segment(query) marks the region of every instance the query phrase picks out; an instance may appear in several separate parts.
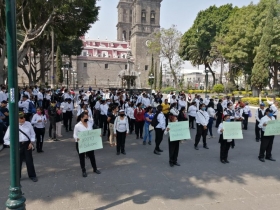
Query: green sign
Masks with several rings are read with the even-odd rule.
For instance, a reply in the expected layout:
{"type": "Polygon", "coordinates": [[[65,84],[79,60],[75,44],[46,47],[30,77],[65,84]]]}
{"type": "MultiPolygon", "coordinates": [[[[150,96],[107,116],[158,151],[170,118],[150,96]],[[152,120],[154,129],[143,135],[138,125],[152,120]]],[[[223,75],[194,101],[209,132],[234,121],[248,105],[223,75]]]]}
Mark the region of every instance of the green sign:
{"type": "Polygon", "coordinates": [[[223,132],[223,136],[224,140],[231,139],[243,139],[242,127],[241,122],[223,122],[223,127],[224,131],[223,132]]]}
{"type": "Polygon", "coordinates": [[[189,127],[189,122],[187,121],[182,121],[180,122],[170,122],[168,125],[170,129],[169,131],[170,137],[170,141],[176,141],[180,140],[191,139],[189,127]]]}
{"type": "Polygon", "coordinates": [[[264,136],[267,136],[280,135],[280,120],[270,120],[272,121],[268,121],[266,127],[265,126],[265,131],[264,136]]]}
{"type": "Polygon", "coordinates": [[[91,130],[85,131],[78,133],[78,137],[79,139],[78,143],[79,147],[79,153],[82,153],[94,150],[100,149],[104,148],[103,147],[102,139],[100,135],[101,135],[101,129],[94,129],[96,130],[91,130]]]}

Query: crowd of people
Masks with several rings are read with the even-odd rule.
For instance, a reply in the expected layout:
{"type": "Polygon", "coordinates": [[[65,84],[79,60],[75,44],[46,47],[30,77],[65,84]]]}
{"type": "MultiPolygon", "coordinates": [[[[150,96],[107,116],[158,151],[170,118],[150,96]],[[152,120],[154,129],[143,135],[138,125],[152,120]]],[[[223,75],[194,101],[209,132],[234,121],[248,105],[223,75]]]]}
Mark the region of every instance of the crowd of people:
{"type": "MultiPolygon", "coordinates": [[[[87,176],[85,164],[85,156],[90,159],[94,173],[100,174],[96,163],[94,151],[79,153],[78,141],[79,142],[78,134],[83,131],[101,128],[104,139],[109,141],[111,147],[116,147],[116,155],[126,155],[125,143],[127,135],[135,135],[135,139],[141,139],[144,145],[152,145],[153,133],[155,141],[154,154],[160,155],[163,151],[160,147],[164,134],[168,136],[170,129],[168,124],[174,122],[189,121],[189,129],[196,129],[194,149],[199,151],[199,144],[202,137],[203,149],[208,149],[207,138],[215,138],[211,127],[216,126],[220,145],[220,161],[228,164],[228,152],[230,147],[234,148],[235,144],[234,139],[223,139],[223,122],[241,121],[243,131],[248,129],[248,120],[252,115],[249,104],[240,99],[236,100],[234,95],[225,97],[221,99],[207,96],[203,99],[200,95],[195,95],[193,99],[191,94],[187,94],[182,91],[177,94],[171,92],[165,97],[159,92],[150,93],[146,92],[138,93],[130,93],[125,90],[94,90],[90,89],[87,91],[81,90],[76,94],[74,90],[69,90],[64,87],[55,91],[34,86],[20,89],[18,97],[19,121],[20,165],[25,159],[29,178],[33,181],[37,181],[32,152],[36,148],[37,153],[44,153],[43,146],[46,126],[49,122],[49,140],[57,142],[62,136],[62,125],[66,132],[73,132],[83,177],[87,176]],[[71,123],[75,124],[74,129],[71,123]]],[[[259,161],[265,162],[264,158],[275,162],[271,154],[274,136],[263,136],[268,121],[277,119],[278,105],[276,101],[267,100],[270,105],[267,109],[262,101],[255,115],[256,122],[255,129],[256,141],[261,141],[259,156],[259,161]]],[[[8,95],[6,86],[1,86],[0,97],[1,104],[0,111],[0,151],[5,147],[9,147],[10,142],[9,123],[8,95]]],[[[173,141],[169,140],[169,163],[171,167],[180,165],[177,160],[179,152],[179,141],[173,141]]]]}

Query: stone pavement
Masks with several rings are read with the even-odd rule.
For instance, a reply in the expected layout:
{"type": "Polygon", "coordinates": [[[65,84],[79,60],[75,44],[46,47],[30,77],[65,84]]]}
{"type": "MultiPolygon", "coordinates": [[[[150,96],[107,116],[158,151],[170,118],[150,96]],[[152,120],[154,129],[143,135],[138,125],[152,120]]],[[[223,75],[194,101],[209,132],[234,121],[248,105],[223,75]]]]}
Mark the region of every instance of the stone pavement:
{"type": "MultiPolygon", "coordinates": [[[[214,131],[216,138],[208,140],[209,150],[204,150],[200,144],[200,151],[193,150],[194,141],[190,140],[180,144],[179,161],[180,167],[171,168],[168,163],[168,150],[167,137],[165,136],[161,147],[165,151],[159,156],[153,154],[154,144],[154,136],[152,145],[142,145],[142,140],[136,140],[134,135],[129,135],[126,142],[126,155],[115,156],[115,148],[110,147],[106,139],[104,139],[104,149],[96,151],[97,164],[102,173],[101,175],[93,174],[89,160],[86,161],[88,177],[83,179],[80,168],[79,161],[71,133],[65,133],[60,142],[51,142],[46,140],[44,146],[44,153],[34,153],[35,166],[39,181],[35,183],[28,179],[25,166],[23,170],[22,189],[26,198],[27,210],[80,210],[84,209],[91,210],[119,209],[124,210],[153,209],[224,210],[246,210],[250,209],[259,210],[280,210],[280,139],[276,136],[273,150],[273,154],[277,162],[267,161],[263,163],[258,160],[259,143],[255,142],[254,133],[254,124],[250,123],[248,131],[244,131],[244,140],[236,140],[236,147],[228,152],[230,164],[222,164],[219,160],[219,149],[218,138],[214,127],[214,131]]],[[[4,204],[7,198],[9,185],[9,149],[4,149],[0,154],[0,163],[1,167],[0,176],[1,183],[0,188],[0,209],[5,209],[4,204]]],[[[193,129],[190,136],[194,139],[195,133],[193,129]]]]}

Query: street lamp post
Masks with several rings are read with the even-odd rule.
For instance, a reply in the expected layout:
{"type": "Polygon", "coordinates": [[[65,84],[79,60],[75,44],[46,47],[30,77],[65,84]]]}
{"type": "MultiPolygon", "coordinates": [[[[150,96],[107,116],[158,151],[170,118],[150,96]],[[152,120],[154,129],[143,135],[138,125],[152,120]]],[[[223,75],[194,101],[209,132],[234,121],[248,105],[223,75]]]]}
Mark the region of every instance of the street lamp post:
{"type": "Polygon", "coordinates": [[[209,71],[206,67],[205,71],[206,75],[205,76],[206,87],[205,98],[206,98],[208,86],[208,75],[209,71]]]}
{"type": "Polygon", "coordinates": [[[64,65],[65,66],[61,68],[61,69],[66,71],[67,73],[66,77],[67,76],[66,80],[67,88],[68,90],[69,87],[69,71],[71,71],[72,67],[71,63],[69,63],[71,64],[67,63],[64,65]]]}
{"type": "Polygon", "coordinates": [[[9,197],[6,203],[6,207],[10,209],[25,210],[25,203],[26,199],[22,195],[19,175],[20,175],[19,152],[19,133],[18,110],[18,105],[16,101],[18,94],[18,86],[17,63],[17,43],[16,20],[16,0],[6,0],[6,27],[7,47],[8,69],[8,76],[9,98],[9,114],[10,126],[10,180],[9,197]]]}

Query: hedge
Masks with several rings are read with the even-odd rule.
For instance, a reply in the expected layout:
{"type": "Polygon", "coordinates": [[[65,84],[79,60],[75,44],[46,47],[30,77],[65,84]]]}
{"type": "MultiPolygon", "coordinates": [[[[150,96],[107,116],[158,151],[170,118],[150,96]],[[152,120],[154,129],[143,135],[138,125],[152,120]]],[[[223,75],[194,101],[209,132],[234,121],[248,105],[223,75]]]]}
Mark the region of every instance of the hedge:
{"type": "MultiPolygon", "coordinates": [[[[242,98],[243,103],[244,102],[248,102],[250,106],[251,105],[255,105],[259,106],[259,98],[257,97],[246,97],[242,98]]],[[[265,97],[265,99],[264,99],[263,97],[262,101],[266,104],[264,105],[268,106],[268,104],[265,97]]],[[[279,104],[280,102],[280,98],[276,98],[276,100],[279,104]]],[[[272,101],[272,98],[267,98],[271,101],[272,101]]]]}

